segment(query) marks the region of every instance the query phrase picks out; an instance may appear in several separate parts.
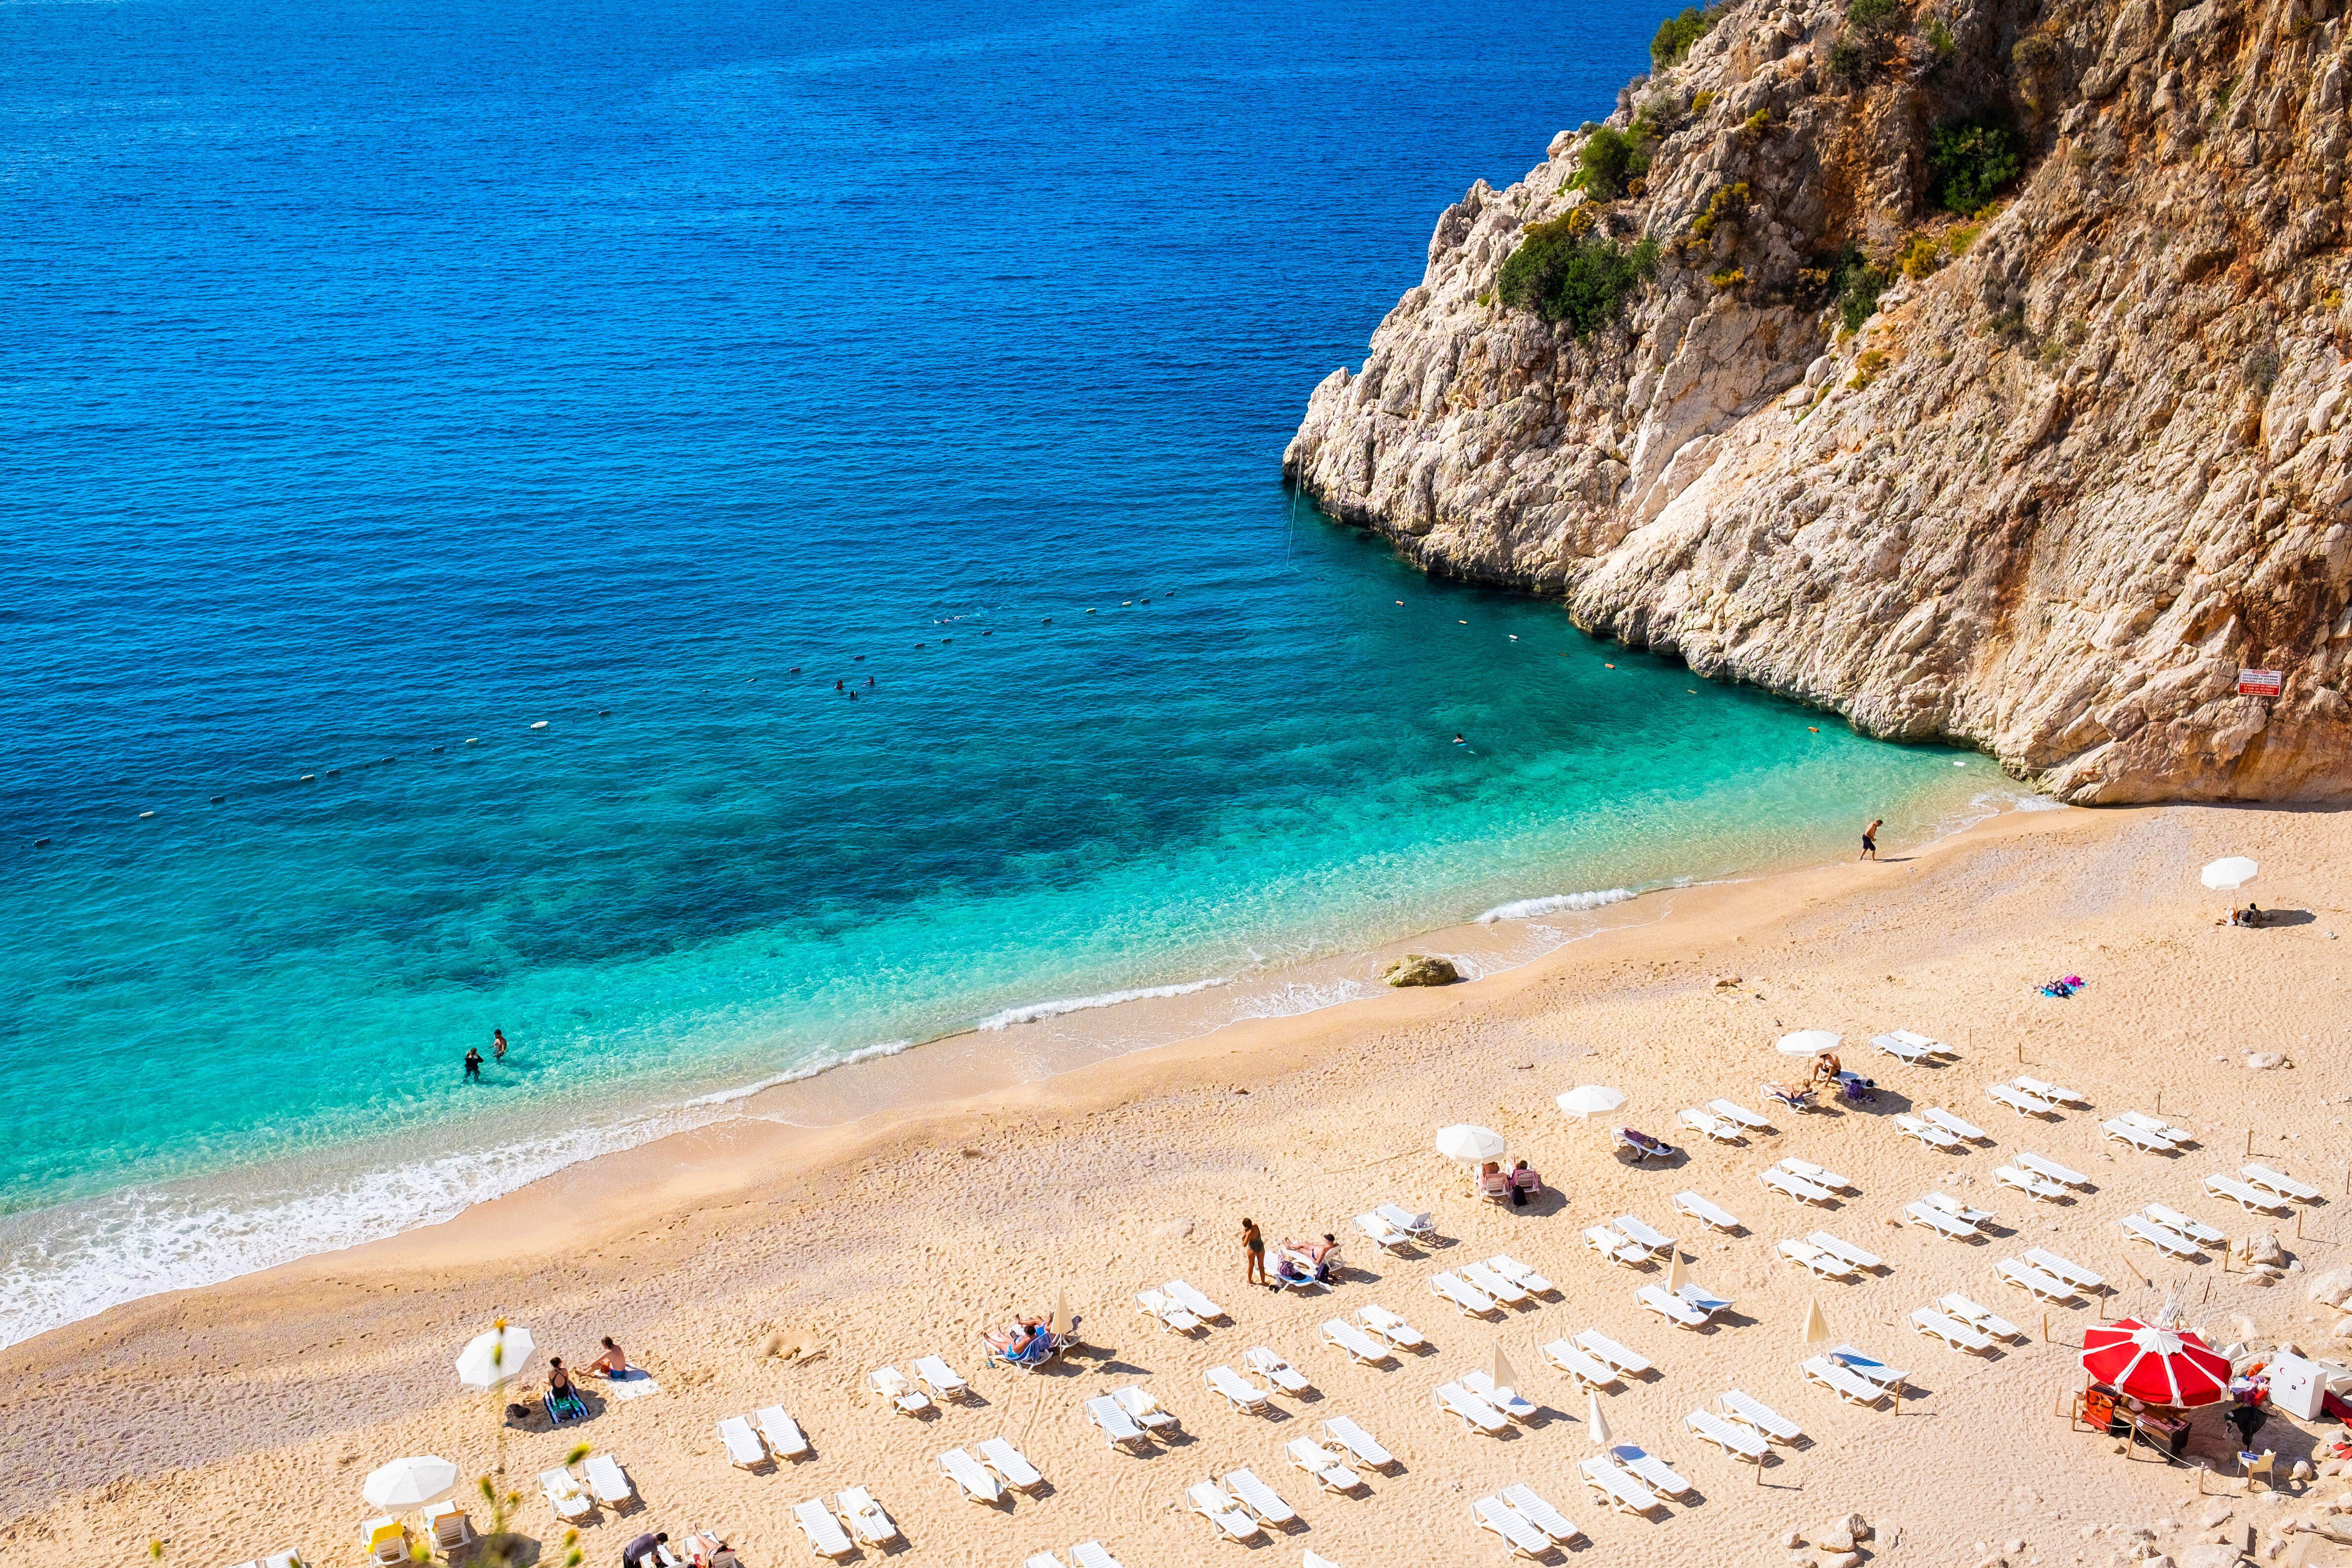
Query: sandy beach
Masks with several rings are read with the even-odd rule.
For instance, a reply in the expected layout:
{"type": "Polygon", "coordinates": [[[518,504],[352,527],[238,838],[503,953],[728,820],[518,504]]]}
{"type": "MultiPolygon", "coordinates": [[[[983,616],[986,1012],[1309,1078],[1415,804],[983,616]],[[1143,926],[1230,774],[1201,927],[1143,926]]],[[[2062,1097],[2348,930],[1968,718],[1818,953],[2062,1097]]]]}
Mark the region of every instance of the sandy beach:
{"type": "MultiPolygon", "coordinates": [[[[163,1561],[212,1568],[293,1547],[321,1566],[362,1563],[360,1478],[389,1458],[434,1452],[522,1493],[509,1528],[559,1563],[562,1531],[533,1480],[580,1443],[620,1459],[642,1502],[583,1524],[585,1562],[609,1565],[640,1530],[718,1530],[755,1566],[810,1560],[793,1505],[864,1485],[896,1518],[907,1559],[984,1565],[1099,1539],[1129,1568],[1216,1561],[1230,1552],[1183,1504],[1189,1484],[1247,1465],[1296,1508],[1301,1523],[1255,1543],[1259,1561],[1297,1563],[1306,1548],[1349,1568],[1504,1560],[1470,1505],[1511,1482],[1528,1483],[1581,1527],[1566,1556],[1785,1563],[1785,1532],[1858,1511],[1878,1561],[1933,1563],[2108,1563],[2143,1526],[2178,1560],[2232,1480],[2127,1457],[2063,1418],[2083,1329],[2105,1316],[2153,1312],[2173,1290],[2213,1340],[2329,1350],[2336,1314],[2306,1301],[2302,1276],[2344,1264],[2352,1075],[2336,1056],[2352,817],[2312,810],[2205,807],[2010,813],[1920,852],[1646,896],[1607,910],[1604,932],[1491,978],[1237,1027],[1003,1090],[984,1043],[867,1063],[760,1096],[742,1118],[590,1164],[428,1229],[204,1290],[138,1301],[10,1349],[0,1406],[0,1561],[40,1563],[163,1561]],[[460,1344],[502,1312],[578,1364],[612,1333],[660,1385],[570,1427],[502,1424],[507,1399],[459,1390],[450,1363],[460,1344]],[[1612,1437],[1664,1458],[1694,1489],[1645,1518],[1606,1511],[1584,1489],[1586,1393],[1538,1347],[1596,1327],[1655,1365],[1600,1395],[1612,1437]],[[1677,1237],[1691,1278],[1737,1302],[1697,1332],[1673,1325],[1635,1301],[1664,1270],[1613,1267],[1583,1243],[1584,1227],[1627,1213],[1677,1237]],[[1878,1080],[1877,1103],[1796,1114],[1764,1103],[1758,1082],[1801,1073],[1771,1042],[1798,1028],[1842,1032],[1845,1061],[1878,1080]],[[2274,1284],[2208,1249],[2184,1261],[2128,1242],[2117,1220],[2158,1201],[2237,1237],[2270,1230],[2303,1270],[2274,1284]],[[1497,1128],[1555,1190],[1527,1210],[1478,1202],[1430,1136],[1454,1121],[1497,1128]],[[1244,1285],[1236,1230],[1247,1214],[1274,1239],[1338,1232],[1349,1264],[1335,1291],[1276,1294],[1244,1285]],[[1906,1371],[1900,1408],[1851,1406],[1801,1375],[1808,1301],[1841,1338],[1906,1371]],[[1082,1318],[1082,1348],[1040,1375],[982,1369],[978,1336],[1060,1291],[1082,1318]],[[1433,1405],[1434,1388],[1489,1363],[1500,1344],[1540,1414],[1500,1437],[1473,1433],[1433,1405]],[[1284,1448],[1341,1414],[1370,1431],[1400,1461],[1350,1495],[1323,1493],[1284,1448]],[[1758,1471],[1701,1441],[1684,1420],[1737,1386],[1803,1427],[1758,1471]],[[975,1507],[940,1474],[939,1454],[1003,1435],[1046,1477],[1036,1494],[975,1507]],[[1557,1287],[1528,1303],[1467,1316],[1432,1292],[1430,1278],[1505,1252],[1557,1287]],[[972,1397],[917,1418],[889,1413],[866,1391],[868,1371],[937,1353],[966,1376],[972,1397]],[[807,1429],[814,1457],[759,1471],[730,1468],[714,1423],[775,1404],[807,1429]],[[1148,1454],[1115,1452],[1082,1417],[1087,1397],[1135,1383],[1181,1419],[1148,1454]],[[1361,1366],[1318,1342],[1318,1324],[1378,1302],[1409,1318],[1431,1347],[1361,1366]],[[1288,1356],[1315,1388],[1244,1415],[1202,1383],[1262,1344],[1288,1356]],[[2297,1213],[2257,1218],[2200,1190],[2252,1154],[2325,1194],[2297,1213]],[[2038,1245],[2102,1275],[2111,1291],[2046,1308],[1996,1277],[1998,1261],[2038,1245]],[[1907,1314],[1958,1291],[2024,1331],[1982,1355],[1915,1335],[1907,1314]],[[2254,896],[2289,916],[2260,931],[2220,927],[2197,867],[2228,852],[2263,862],[2254,896]],[[1183,1278],[1230,1314],[1191,1336],[1162,1332],[1135,1309],[1134,1293],[1183,1278]],[[1813,1280],[1775,1246],[1820,1229],[1882,1258],[1848,1281],[1813,1280]],[[2037,1152],[2089,1177],[2066,1201],[2037,1204],[1993,1181],[2017,1151],[2037,1152]],[[1998,1214],[1976,1243],[1900,1224],[1904,1206],[1935,1189],[1998,1214]],[[1818,1209],[1764,1189],[1758,1172],[1792,1155],[1850,1176],[1851,1189],[1818,1209]],[[1436,1239],[1387,1257],[1356,1234],[1353,1217],[1384,1201],[1433,1216],[1436,1239]],[[1768,1114],[1775,1130],[1727,1145],[1685,1133],[1676,1112],[1719,1096],[1768,1114]],[[2187,1126],[2197,1142],[2178,1155],[2140,1154],[2101,1137],[2100,1122],[2134,1109],[2187,1126]],[[1987,1099],[1985,1086],[2023,1071],[2065,1083],[2091,1102],[2029,1119],[1987,1099]],[[1895,1115],[1945,1105],[1989,1135],[1953,1153],[1897,1134],[1895,1115]],[[1608,1126],[1622,1121],[1686,1146],[1675,1162],[1636,1169],[1612,1155],[1608,1126]],[[1552,1097],[1585,1082],[1622,1088],[1626,1109],[1589,1126],[1561,1115],[1552,1097]],[[1907,1067],[1866,1042],[1896,1028],[1944,1040],[1957,1058],[1907,1067]],[[1674,1211],[1685,1189],[1709,1197],[1743,1223],[1718,1234],[1674,1211]],[[892,1109],[815,1128],[816,1101],[892,1109]],[[2088,983],[2063,1001],[2035,989],[2065,974],[2088,983]]],[[[2224,1470],[2232,1446],[2212,1411],[2199,1416],[2189,1458],[2224,1470]]],[[[2311,1504],[2279,1492],[2234,1505],[2265,1534],[2311,1504]]],[[[2262,1436],[2285,1466],[2316,1439],[2278,1416],[2262,1436]]]]}

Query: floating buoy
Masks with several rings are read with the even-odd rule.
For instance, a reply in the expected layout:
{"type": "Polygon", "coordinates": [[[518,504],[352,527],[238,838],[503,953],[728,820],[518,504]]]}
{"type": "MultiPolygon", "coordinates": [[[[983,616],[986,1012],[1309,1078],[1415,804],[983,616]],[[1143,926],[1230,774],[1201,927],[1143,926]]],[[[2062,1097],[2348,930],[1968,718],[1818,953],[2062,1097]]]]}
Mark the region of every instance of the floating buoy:
{"type": "Polygon", "coordinates": [[[1053,617],[1045,617],[1041,623],[1045,624],[1049,624],[1053,623],[1053,617]]]}
{"type": "Polygon", "coordinates": [[[928,644],[919,642],[915,646],[919,650],[925,648],[928,644]]]}
{"type": "Polygon", "coordinates": [[[1968,764],[1963,760],[1955,760],[1953,764],[1954,768],[1963,768],[1968,764]]]}
{"type": "Polygon", "coordinates": [[[853,662],[864,662],[866,655],[857,655],[854,657],[853,662]]]}
{"type": "Polygon", "coordinates": [[[40,837],[34,841],[37,848],[47,847],[52,842],[48,837],[40,837]]]}
{"type": "Polygon", "coordinates": [[[801,666],[793,666],[789,673],[796,674],[801,673],[801,666]]]}
{"type": "Polygon", "coordinates": [[[1514,641],[1519,640],[1518,635],[1517,634],[1508,634],[1509,640],[1514,641]]]}
{"type": "Polygon", "coordinates": [[[300,777],[299,781],[307,782],[313,781],[316,776],[313,774],[305,774],[300,777]]]}
{"type": "Polygon", "coordinates": [[[1469,623],[1465,620],[1458,620],[1456,623],[1466,626],[1469,623]]]}
{"type": "Polygon", "coordinates": [[[435,755],[445,753],[446,747],[441,746],[436,746],[432,748],[435,755]]]}
{"type": "Polygon", "coordinates": [[[478,737],[469,737],[466,740],[465,744],[468,746],[478,744],[478,737]]]}
{"type": "Polygon", "coordinates": [[[1815,733],[1819,733],[1819,727],[1808,726],[1809,731],[1815,733]]]}
{"type": "Polygon", "coordinates": [[[1403,607],[1404,601],[1396,600],[1395,604],[1400,607],[1403,607]]]}
{"type": "Polygon", "coordinates": [[[221,795],[215,795],[210,798],[210,803],[216,804],[224,803],[225,800],[225,796],[221,795]]]}
{"type": "Polygon", "coordinates": [[[547,728],[548,720],[536,721],[530,726],[530,729],[536,730],[547,728]]]}
{"type": "Polygon", "coordinates": [[[992,635],[992,631],[984,629],[982,634],[983,637],[992,635]]]}
{"type": "Polygon", "coordinates": [[[1696,695],[1696,688],[1685,688],[1689,695],[1696,695]]]}
{"type": "Polygon", "coordinates": [[[1605,663],[1603,667],[1613,670],[1617,667],[1613,663],[1605,663]]]}
{"type": "Polygon", "coordinates": [[[152,818],[155,814],[154,810],[142,811],[140,815],[142,821],[152,818]]]}
{"type": "Polygon", "coordinates": [[[1133,601],[1121,601],[1120,607],[1131,607],[1133,601]]]}
{"type": "Polygon", "coordinates": [[[597,716],[610,716],[611,710],[607,709],[599,709],[597,716]]]}
{"type": "Polygon", "coordinates": [[[1095,613],[1097,610],[1093,607],[1088,607],[1084,613],[1095,613]]]}
{"type": "Polygon", "coordinates": [[[389,764],[396,761],[396,758],[393,756],[387,756],[382,759],[382,764],[389,764]]]}

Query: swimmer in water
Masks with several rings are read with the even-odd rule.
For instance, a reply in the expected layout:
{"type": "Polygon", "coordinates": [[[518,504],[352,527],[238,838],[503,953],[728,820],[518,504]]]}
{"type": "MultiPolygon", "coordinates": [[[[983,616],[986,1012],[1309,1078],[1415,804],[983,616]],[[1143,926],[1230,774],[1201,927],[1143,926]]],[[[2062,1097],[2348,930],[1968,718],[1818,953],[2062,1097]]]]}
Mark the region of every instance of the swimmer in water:
{"type": "Polygon", "coordinates": [[[503,1035],[502,1030],[494,1029],[494,1057],[496,1061],[502,1062],[508,1051],[508,1044],[503,1035]]]}
{"type": "Polygon", "coordinates": [[[1457,733],[1454,738],[1454,744],[1460,745],[1466,744],[1465,737],[1462,734],[1457,733]]]}
{"type": "Polygon", "coordinates": [[[844,681],[840,679],[836,679],[836,691],[841,691],[845,689],[844,681]]]}

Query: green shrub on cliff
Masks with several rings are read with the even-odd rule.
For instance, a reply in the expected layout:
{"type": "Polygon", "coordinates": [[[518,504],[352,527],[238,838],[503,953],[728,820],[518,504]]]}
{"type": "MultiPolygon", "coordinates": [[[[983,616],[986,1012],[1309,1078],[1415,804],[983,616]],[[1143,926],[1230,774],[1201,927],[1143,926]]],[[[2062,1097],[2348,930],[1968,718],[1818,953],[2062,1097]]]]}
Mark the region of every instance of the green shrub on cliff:
{"type": "Polygon", "coordinates": [[[1627,182],[1646,172],[1651,158],[1645,142],[1636,134],[1622,132],[1605,126],[1591,134],[1580,152],[1580,172],[1574,183],[1597,200],[1610,201],[1623,193],[1627,182]]]}
{"type": "Polygon", "coordinates": [[[1857,331],[1875,312],[1879,298],[1893,280],[1890,271],[1874,265],[1859,249],[1850,247],[1841,254],[1829,270],[1829,291],[1846,331],[1857,331]]]}
{"type": "Polygon", "coordinates": [[[1929,135],[1927,157],[1930,197],[1941,207],[1962,217],[1974,216],[2019,174],[2022,164],[2023,141],[2013,130],[1993,121],[1955,121],[1935,128],[1929,135]]]}
{"type": "Polygon", "coordinates": [[[1651,52],[1655,68],[1662,70],[1681,63],[1688,55],[1693,46],[1711,29],[1722,8],[1718,6],[1703,11],[1696,7],[1688,7],[1662,22],[1651,44],[1651,52]]]}
{"type": "Polygon", "coordinates": [[[1569,321],[1580,339],[1616,319],[1625,299],[1654,273],[1658,251],[1654,243],[1646,239],[1627,249],[1591,231],[1590,225],[1571,226],[1571,214],[1530,227],[1501,269],[1497,289],[1505,304],[1532,312],[1549,322],[1569,321]]]}

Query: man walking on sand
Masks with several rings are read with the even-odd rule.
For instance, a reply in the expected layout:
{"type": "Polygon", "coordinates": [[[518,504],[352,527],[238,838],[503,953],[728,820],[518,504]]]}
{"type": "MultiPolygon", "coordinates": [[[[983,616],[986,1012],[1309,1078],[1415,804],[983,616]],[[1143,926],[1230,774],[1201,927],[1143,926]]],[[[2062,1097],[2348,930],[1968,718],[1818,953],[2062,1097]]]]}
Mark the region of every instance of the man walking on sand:
{"type": "Polygon", "coordinates": [[[1883,820],[1873,820],[1865,829],[1863,836],[1861,859],[1877,860],[1876,833],[1883,825],[1883,820]]]}

